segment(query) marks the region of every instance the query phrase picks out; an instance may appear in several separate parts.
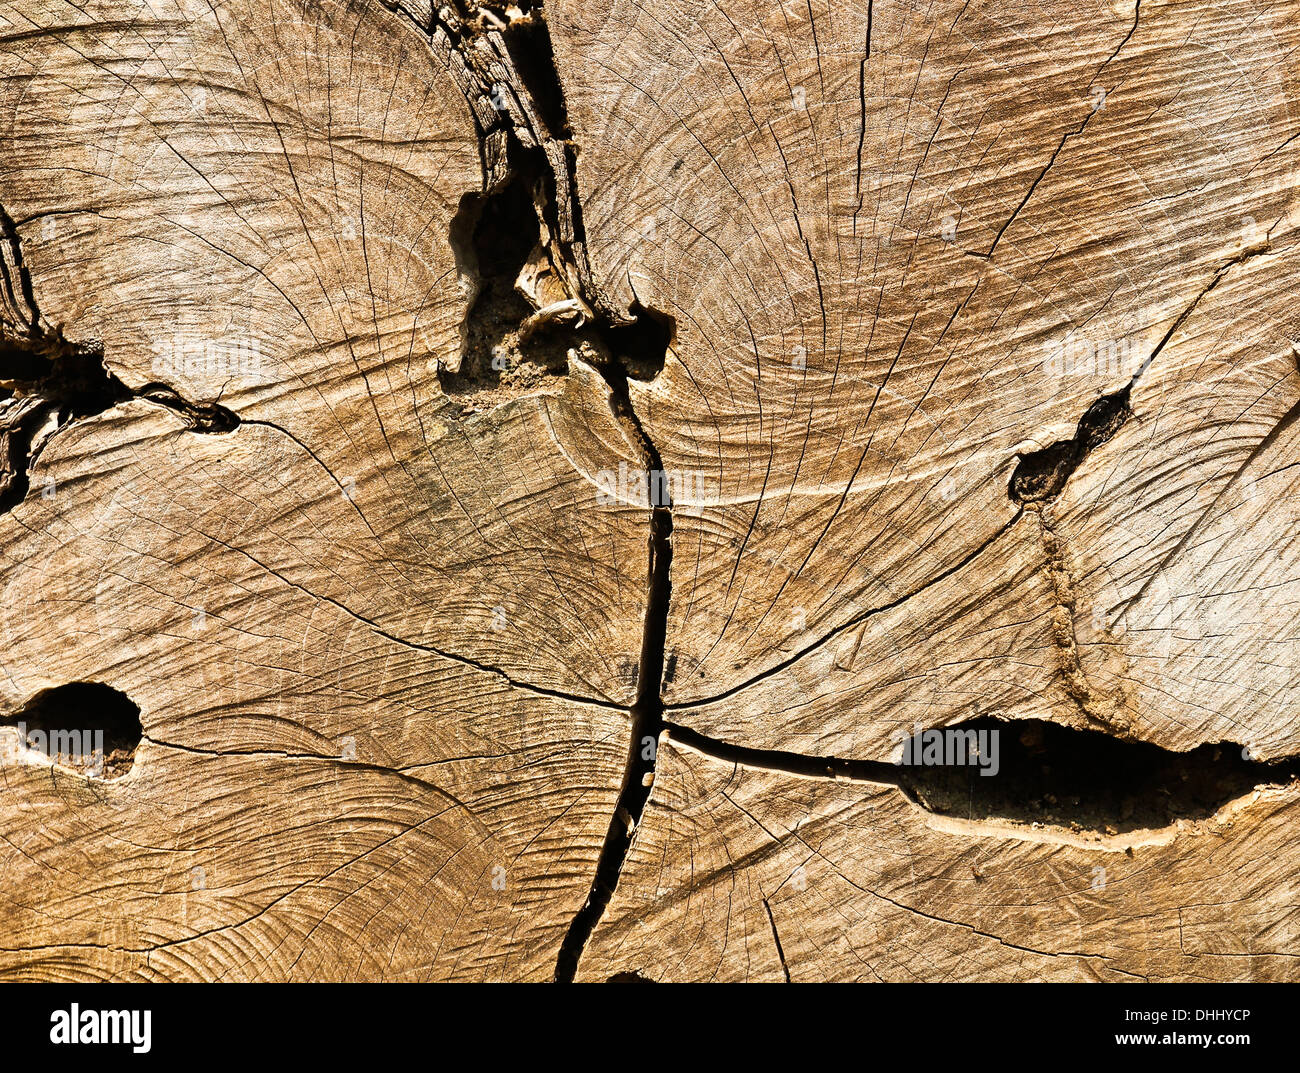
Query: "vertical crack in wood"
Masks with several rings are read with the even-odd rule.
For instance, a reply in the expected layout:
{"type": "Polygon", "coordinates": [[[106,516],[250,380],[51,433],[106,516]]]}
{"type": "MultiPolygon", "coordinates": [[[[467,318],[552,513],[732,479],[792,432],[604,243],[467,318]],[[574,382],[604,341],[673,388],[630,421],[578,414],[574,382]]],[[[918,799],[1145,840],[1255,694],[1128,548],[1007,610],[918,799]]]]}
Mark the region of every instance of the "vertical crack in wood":
{"type": "Polygon", "coordinates": [[[775,946],[786,983],[792,983],[791,975],[787,964],[783,947],[779,935],[770,903],[767,898],[763,898],[762,903],[765,909],[770,925],[775,946]]]}
{"type": "MultiPolygon", "coordinates": [[[[586,900],[572,920],[557,957],[554,980],[572,982],[586,944],[613,894],[652,786],[664,708],[662,696],[671,577],[673,515],[669,481],[660,454],[633,409],[628,378],[650,379],[660,370],[675,327],[670,317],[637,305],[620,311],[602,294],[590,270],[575,173],[576,155],[568,126],[566,106],[540,1],[526,4],[507,21],[488,7],[465,3],[434,5],[425,23],[398,0],[389,6],[421,31],[452,73],[475,116],[485,175],[480,203],[518,179],[532,180],[540,195],[536,208],[548,235],[551,261],[564,282],[587,330],[571,329],[572,355],[598,371],[608,385],[611,410],[646,471],[650,518],[647,542],[647,595],[634,699],[630,709],[631,733],[623,780],[586,900]]],[[[466,236],[452,234],[454,245],[466,236]]]]}
{"type": "Polygon", "coordinates": [[[617,364],[605,363],[600,368],[610,388],[610,403],[616,417],[639,445],[647,473],[651,515],[648,543],[648,588],[635,700],[631,708],[631,738],[623,783],[598,860],[596,873],[584,905],[573,920],[559,952],[555,974],[555,982],[572,982],[586,944],[614,894],[653,785],[660,734],[664,726],[662,697],[671,578],[673,516],[668,484],[660,455],[632,409],[625,370],[617,364]]]}
{"type": "Polygon", "coordinates": [[[18,327],[28,335],[38,334],[41,317],[34,295],[30,273],[24,261],[17,224],[4,207],[0,205],[0,281],[3,285],[3,306],[0,310],[0,329],[11,331],[18,327]]]}

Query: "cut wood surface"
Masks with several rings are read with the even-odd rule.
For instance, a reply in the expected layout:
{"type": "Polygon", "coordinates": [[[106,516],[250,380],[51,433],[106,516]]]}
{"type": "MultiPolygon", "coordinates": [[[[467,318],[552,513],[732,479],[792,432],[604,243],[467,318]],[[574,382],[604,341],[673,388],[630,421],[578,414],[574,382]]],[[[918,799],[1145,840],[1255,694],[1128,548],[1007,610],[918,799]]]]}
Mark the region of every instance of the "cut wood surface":
{"type": "Polygon", "coordinates": [[[290,980],[1300,980],[1300,305],[1300,3],[862,2],[726,5],[680,0],[429,4],[422,1],[0,0],[0,978],[290,980]],[[982,752],[930,762],[907,744],[939,729],[968,732],[982,752]],[[103,728],[108,762],[82,748],[103,728]]]}

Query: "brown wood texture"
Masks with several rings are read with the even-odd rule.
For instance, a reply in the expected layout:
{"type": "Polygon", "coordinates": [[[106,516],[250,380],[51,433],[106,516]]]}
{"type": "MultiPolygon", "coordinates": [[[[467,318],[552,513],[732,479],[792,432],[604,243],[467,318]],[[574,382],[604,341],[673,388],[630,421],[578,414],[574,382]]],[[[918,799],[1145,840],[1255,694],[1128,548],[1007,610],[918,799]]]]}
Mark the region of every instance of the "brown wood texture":
{"type": "Polygon", "coordinates": [[[699,0],[560,0],[432,6],[419,0],[0,1],[0,979],[296,980],[1253,980],[1300,979],[1300,305],[1300,5],[1292,0],[707,4],[699,0]],[[139,717],[111,764],[92,771],[24,737],[33,725],[88,731],[95,715],[74,683],[110,686],[139,717]],[[929,771],[896,763],[908,735],[962,727],[1001,735],[1001,771],[929,771]]]}

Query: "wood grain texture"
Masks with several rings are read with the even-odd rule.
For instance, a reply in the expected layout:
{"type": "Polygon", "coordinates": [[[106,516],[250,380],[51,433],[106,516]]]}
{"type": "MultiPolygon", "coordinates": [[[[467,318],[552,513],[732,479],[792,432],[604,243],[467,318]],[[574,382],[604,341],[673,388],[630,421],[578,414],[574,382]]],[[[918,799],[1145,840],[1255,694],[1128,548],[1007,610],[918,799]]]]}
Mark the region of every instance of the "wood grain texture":
{"type": "MultiPolygon", "coordinates": [[[[416,0],[169,0],[148,6],[0,0],[0,733],[47,691],[75,681],[111,685],[139,708],[140,740],[127,776],[97,779],[17,748],[0,759],[0,979],[603,980],[630,971],[655,980],[1300,980],[1296,760],[1300,755],[1300,467],[1300,5],[1255,0],[714,5],[692,0],[426,4],[416,0]],[[1035,752],[1040,724],[1200,758],[1189,788],[1156,786],[1168,823],[1119,825],[1065,805],[1039,820],[954,805],[889,774],[904,735],[985,719],[1035,752]],[[1191,807],[1240,755],[1255,789],[1191,807]]],[[[1101,791],[1129,775],[1075,767],[1069,775],[1101,791]]]]}
{"type": "MultiPolygon", "coordinates": [[[[818,752],[861,750],[894,722],[940,721],[973,700],[1014,713],[1071,718],[1043,622],[1027,622],[1026,609],[1042,609],[1043,550],[1005,491],[1020,454],[1069,437],[1089,403],[1134,378],[1132,429],[1078,474],[1058,512],[1066,532],[1094,517],[1074,571],[1091,575],[1081,617],[1106,600],[1104,629],[1114,628],[1130,580],[1103,576],[1106,569],[1145,581],[1296,399],[1295,316],[1286,295],[1294,270],[1296,23],[1279,8],[1249,4],[1117,6],[953,4],[773,8],[752,25],[726,9],[686,2],[649,5],[615,2],[548,8],[576,138],[589,244],[612,292],[675,315],[679,336],[661,378],[636,393],[637,408],[669,467],[704,473],[712,503],[678,503],[673,637],[680,672],[665,694],[693,725],[733,741],[818,752]],[[763,678],[797,712],[754,723],[734,691],[763,678]],[[859,680],[880,699],[870,720],[841,696],[859,680]],[[1135,563],[1125,534],[1151,548],[1135,563]]],[[[1209,719],[1185,700],[1126,713],[1159,731],[1209,719]]],[[[1281,696],[1256,731],[1294,753],[1294,698],[1281,696]]],[[[1247,717],[1242,698],[1211,705],[1221,721],[1247,717]]],[[[1188,587],[1163,570],[1159,582],[1180,596],[1188,587]]],[[[1269,443],[1271,459],[1289,458],[1283,442],[1269,443]]]]}

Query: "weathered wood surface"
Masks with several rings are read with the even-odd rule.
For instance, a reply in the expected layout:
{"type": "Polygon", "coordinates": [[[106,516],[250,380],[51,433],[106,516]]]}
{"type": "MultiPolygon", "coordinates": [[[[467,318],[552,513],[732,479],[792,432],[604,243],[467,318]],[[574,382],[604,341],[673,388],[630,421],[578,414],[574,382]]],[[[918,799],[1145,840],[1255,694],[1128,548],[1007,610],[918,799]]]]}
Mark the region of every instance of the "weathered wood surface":
{"type": "Polygon", "coordinates": [[[546,0],[545,10],[251,0],[126,5],[0,0],[1,429],[9,458],[0,523],[0,710],[19,721],[42,690],[102,681],[139,706],[142,734],[128,775],[99,779],[12,749],[0,763],[0,978],[273,979],[730,979],[1294,979],[1300,977],[1298,570],[1300,5],[1231,2],[704,5],[693,0],[546,0]],[[1210,742],[1277,767],[1199,812],[1173,787],[1159,822],[1125,823],[1062,807],[965,814],[882,773],[904,734],[974,719],[1035,720],[1184,754],[1210,742]],[[672,503],[637,495],[646,470],[665,472],[672,503]],[[68,388],[69,368],[92,371],[93,391],[68,388]]]}

